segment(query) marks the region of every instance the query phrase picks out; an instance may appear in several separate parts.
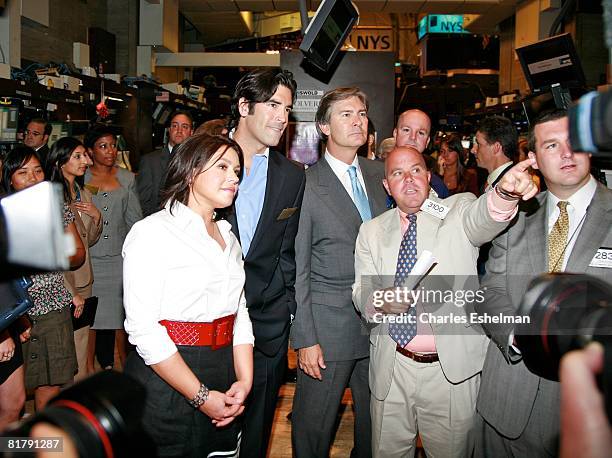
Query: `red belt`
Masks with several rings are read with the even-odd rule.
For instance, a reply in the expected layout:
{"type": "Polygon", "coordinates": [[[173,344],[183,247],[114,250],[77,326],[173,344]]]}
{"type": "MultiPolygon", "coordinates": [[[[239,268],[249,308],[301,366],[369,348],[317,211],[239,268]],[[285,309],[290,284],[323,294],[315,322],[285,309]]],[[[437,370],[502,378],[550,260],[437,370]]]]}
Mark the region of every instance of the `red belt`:
{"type": "Polygon", "coordinates": [[[217,319],[212,322],[203,323],[162,320],[159,323],[165,327],[171,340],[177,345],[192,346],[209,346],[214,350],[230,345],[233,341],[233,330],[235,315],[228,315],[217,319]]]}
{"type": "Polygon", "coordinates": [[[396,347],[396,351],[401,354],[417,362],[424,363],[431,363],[439,361],[439,358],[437,353],[424,354],[420,354],[412,352],[398,345],[396,347]]]}

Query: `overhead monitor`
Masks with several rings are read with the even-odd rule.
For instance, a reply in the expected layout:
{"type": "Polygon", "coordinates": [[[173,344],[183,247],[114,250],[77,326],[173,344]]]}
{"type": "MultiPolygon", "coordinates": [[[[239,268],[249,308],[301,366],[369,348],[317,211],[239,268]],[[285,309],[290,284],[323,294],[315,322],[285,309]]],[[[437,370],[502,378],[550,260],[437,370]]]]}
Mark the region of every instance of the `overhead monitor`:
{"type": "Polygon", "coordinates": [[[323,0],[307,27],[299,49],[304,53],[307,60],[325,72],[329,69],[359,16],[358,11],[350,0],[323,0]]]}
{"type": "Polygon", "coordinates": [[[565,88],[585,86],[585,77],[570,33],[565,33],[536,42],[516,49],[524,74],[532,92],[546,90],[556,83],[565,88]]]}

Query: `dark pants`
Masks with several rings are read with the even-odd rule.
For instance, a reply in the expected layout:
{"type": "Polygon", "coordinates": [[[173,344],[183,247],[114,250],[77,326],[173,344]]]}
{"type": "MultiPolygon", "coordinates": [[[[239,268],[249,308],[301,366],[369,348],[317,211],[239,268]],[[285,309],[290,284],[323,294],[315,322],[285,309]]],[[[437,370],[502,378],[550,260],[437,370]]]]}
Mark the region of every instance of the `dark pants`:
{"type": "Polygon", "coordinates": [[[100,365],[103,369],[114,366],[115,335],[115,329],[100,329],[96,331],[95,355],[100,365]]]}
{"type": "MultiPolygon", "coordinates": [[[[192,408],[184,397],[164,381],[148,366],[144,362],[136,352],[131,352],[126,361],[125,373],[133,377],[145,386],[147,393],[142,422],[144,430],[155,442],[159,457],[205,457],[214,452],[220,452],[218,456],[233,456],[230,452],[236,452],[240,427],[239,418],[223,428],[218,428],[212,423],[211,419],[199,410],[192,408]]],[[[207,347],[196,347],[178,346],[179,353],[198,378],[213,391],[225,392],[236,379],[233,364],[233,347],[229,346],[214,351],[207,347]]]]}
{"type": "Polygon", "coordinates": [[[253,387],[243,416],[244,420],[241,445],[240,458],[262,458],[266,457],[270,435],[278,398],[279,389],[283,382],[287,364],[288,335],[275,356],[267,356],[255,347],[254,352],[254,376],[253,387]]]}
{"type": "Polygon", "coordinates": [[[310,377],[299,369],[297,373],[297,384],[293,403],[292,424],[292,444],[294,456],[298,458],[327,458],[338,422],[338,412],[346,386],[351,388],[355,416],[354,431],[354,448],[351,453],[351,457],[371,457],[372,452],[371,447],[370,393],[368,381],[369,357],[357,360],[341,361],[326,361],[326,369],[321,370],[323,380],[319,381],[310,377]]]}

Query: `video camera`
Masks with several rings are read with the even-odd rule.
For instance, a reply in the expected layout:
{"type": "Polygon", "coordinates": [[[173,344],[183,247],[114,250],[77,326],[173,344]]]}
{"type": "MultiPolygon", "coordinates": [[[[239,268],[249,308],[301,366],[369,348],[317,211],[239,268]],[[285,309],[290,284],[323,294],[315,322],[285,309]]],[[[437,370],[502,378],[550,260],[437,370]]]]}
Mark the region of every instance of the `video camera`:
{"type": "Polygon", "coordinates": [[[605,398],[608,417],[612,422],[612,286],[598,278],[584,274],[543,274],[531,281],[518,310],[519,316],[529,316],[532,322],[519,324],[515,327],[515,340],[521,351],[525,365],[533,374],[558,382],[559,363],[562,357],[570,351],[583,348],[593,341],[599,341],[604,347],[604,369],[598,381],[605,398]]]}
{"type": "MultiPolygon", "coordinates": [[[[46,408],[42,411],[18,425],[3,432],[4,438],[33,438],[32,433],[35,426],[45,424],[57,427],[65,433],[57,439],[57,446],[62,448],[61,456],[68,456],[67,450],[74,448],[78,457],[99,458],[144,456],[156,457],[154,442],[142,429],[141,422],[145,400],[145,387],[125,374],[107,370],[86,379],[63,391],[49,402],[46,408]],[[70,440],[72,447],[68,446],[70,440]]],[[[25,457],[29,455],[23,449],[15,447],[13,451],[9,447],[4,450],[4,457],[25,457]]]]}

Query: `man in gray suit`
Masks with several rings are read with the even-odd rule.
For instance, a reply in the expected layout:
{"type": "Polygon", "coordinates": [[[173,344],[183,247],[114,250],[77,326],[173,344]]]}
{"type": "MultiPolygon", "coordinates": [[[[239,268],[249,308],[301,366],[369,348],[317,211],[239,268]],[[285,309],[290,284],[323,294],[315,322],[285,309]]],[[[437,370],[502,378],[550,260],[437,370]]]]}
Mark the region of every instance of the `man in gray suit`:
{"type": "Polygon", "coordinates": [[[430,188],[430,176],[423,157],[415,147],[396,147],[386,159],[384,185],[398,206],[362,225],[356,243],[353,300],[363,317],[372,323],[370,338],[370,373],[373,456],[378,457],[402,457],[414,455],[417,433],[421,438],[427,455],[445,457],[464,456],[473,419],[477,391],[488,340],[471,313],[472,307],[467,298],[469,293],[477,294],[476,259],[479,245],[492,239],[508,225],[515,214],[519,199],[532,197],[538,191],[526,170],[533,161],[528,160],[511,169],[495,190],[477,199],[470,193],[460,193],[442,200],[430,188]],[[415,283],[409,276],[416,260],[425,250],[432,253],[436,263],[415,292],[440,292],[445,299],[420,299],[413,303],[403,299],[402,288],[413,289],[415,283]],[[407,323],[398,325],[399,317],[407,323]]]}
{"type": "MultiPolygon", "coordinates": [[[[545,113],[534,122],[529,135],[529,156],[537,160],[535,166],[542,174],[549,190],[525,203],[513,225],[504,233],[494,240],[482,286],[486,288],[485,300],[477,310],[482,313],[514,315],[530,281],[536,275],[547,272],[577,272],[591,274],[612,282],[612,266],[596,267],[595,257],[601,248],[612,246],[612,192],[597,182],[590,174],[590,155],[573,152],[569,143],[568,117],[564,110],[545,113]]],[[[489,457],[512,456],[544,457],[557,455],[559,434],[559,384],[539,377],[531,373],[522,362],[520,350],[513,345],[513,326],[505,324],[490,325],[485,326],[492,339],[487,352],[477,404],[477,420],[474,428],[475,456],[489,457]]]]}
{"type": "Polygon", "coordinates": [[[161,148],[143,156],[140,162],[137,178],[137,189],[143,213],[145,217],[158,211],[160,206],[160,191],[165,182],[166,178],[168,164],[173,148],[191,136],[193,131],[193,120],[191,114],[186,111],[177,111],[170,117],[170,124],[168,130],[168,143],[161,148]]]}
{"type": "Polygon", "coordinates": [[[366,142],[368,121],[367,117],[368,103],[366,96],[359,88],[337,88],[326,93],[321,100],[316,116],[317,127],[327,143],[324,157],[306,171],[306,185],[295,246],[296,254],[296,295],[297,309],[291,332],[292,346],[297,350],[299,368],[292,417],[292,444],[295,457],[314,458],[328,456],[339,406],[346,386],[351,388],[355,411],[355,445],[352,456],[367,457],[371,455],[371,428],[369,411],[368,364],[368,332],[362,323],[352,303],[351,286],[354,280],[354,254],[355,242],[360,224],[385,211],[386,194],[382,186],[383,166],[380,162],[367,160],[356,155],[358,148],[366,142]]]}

